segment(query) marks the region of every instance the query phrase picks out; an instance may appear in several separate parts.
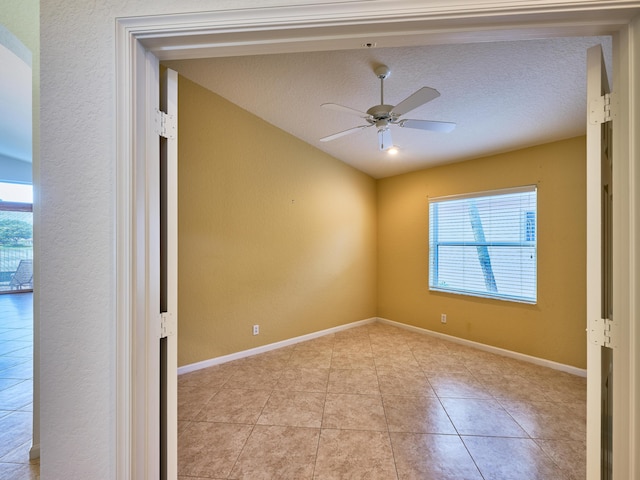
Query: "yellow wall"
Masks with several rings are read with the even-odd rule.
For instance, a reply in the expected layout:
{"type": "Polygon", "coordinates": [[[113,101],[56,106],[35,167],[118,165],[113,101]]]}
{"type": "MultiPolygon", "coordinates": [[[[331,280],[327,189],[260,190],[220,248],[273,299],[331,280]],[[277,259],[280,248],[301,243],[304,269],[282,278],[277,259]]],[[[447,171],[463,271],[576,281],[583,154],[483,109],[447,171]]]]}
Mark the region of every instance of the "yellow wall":
{"type": "Polygon", "coordinates": [[[585,141],[583,137],[387,178],[377,181],[319,151],[180,76],[179,167],[179,365],[184,365],[376,316],[574,366],[586,368],[585,335],[585,141]],[[428,291],[428,198],[529,184],[538,184],[538,304],[530,305],[428,291]],[[251,325],[260,324],[261,335],[251,335],[251,325]],[[440,324],[440,313],[447,313],[447,325],[440,324]]]}
{"type": "Polygon", "coordinates": [[[568,140],[504,154],[438,167],[385,179],[378,181],[378,316],[399,322],[586,369],[585,305],[586,271],[585,137],[568,140]],[[530,305],[428,291],[428,197],[434,197],[517,186],[538,184],[538,304],[530,305]],[[447,313],[447,325],[440,324],[440,313],[447,313]]]}
{"type": "Polygon", "coordinates": [[[376,316],[376,185],[375,180],[263,121],[181,76],[179,86],[179,363],[184,365],[376,316]],[[252,324],[260,324],[260,335],[252,336],[252,324]]]}

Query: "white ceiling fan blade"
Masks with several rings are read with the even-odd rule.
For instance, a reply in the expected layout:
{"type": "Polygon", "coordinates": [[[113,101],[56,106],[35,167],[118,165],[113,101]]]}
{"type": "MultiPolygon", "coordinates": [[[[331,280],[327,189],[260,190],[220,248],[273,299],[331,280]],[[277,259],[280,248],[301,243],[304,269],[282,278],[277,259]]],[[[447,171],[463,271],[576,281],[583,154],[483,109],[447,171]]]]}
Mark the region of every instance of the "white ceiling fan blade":
{"type": "Polygon", "coordinates": [[[347,130],[336,133],[322,138],[318,141],[324,142],[331,141],[341,137],[344,136],[354,133],[360,130],[372,126],[370,125],[363,125],[355,127],[354,127],[347,130]]]}
{"type": "Polygon", "coordinates": [[[392,147],[393,145],[390,129],[388,128],[382,128],[378,130],[378,142],[380,151],[384,151],[392,147]]]}
{"type": "Polygon", "coordinates": [[[338,104],[330,103],[325,103],[321,105],[321,107],[328,109],[345,113],[358,116],[358,117],[366,119],[371,118],[369,114],[344,106],[338,104]]]}
{"type": "Polygon", "coordinates": [[[392,109],[391,113],[397,116],[400,116],[440,96],[440,93],[435,89],[428,87],[422,87],[397,105],[392,109]]]}
{"type": "Polygon", "coordinates": [[[425,120],[421,120],[405,119],[397,123],[400,127],[404,127],[431,131],[438,132],[448,133],[455,129],[457,123],[449,122],[433,121],[425,120]]]}

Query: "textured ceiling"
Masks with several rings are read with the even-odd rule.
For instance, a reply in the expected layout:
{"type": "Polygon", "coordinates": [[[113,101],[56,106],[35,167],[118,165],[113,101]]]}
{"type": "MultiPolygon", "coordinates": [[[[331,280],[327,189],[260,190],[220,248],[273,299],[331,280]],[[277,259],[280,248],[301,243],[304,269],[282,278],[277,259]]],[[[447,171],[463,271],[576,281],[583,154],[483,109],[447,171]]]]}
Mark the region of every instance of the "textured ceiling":
{"type": "Polygon", "coordinates": [[[285,131],[376,178],[380,178],[451,162],[508,151],[585,134],[586,112],[586,48],[602,43],[606,54],[610,59],[611,37],[562,37],[549,39],[389,48],[230,57],[162,62],[181,74],[285,131]],[[382,63],[390,67],[391,75],[385,82],[385,103],[395,105],[424,85],[437,89],[441,96],[404,116],[409,118],[457,122],[457,128],[451,133],[439,133],[392,126],[393,143],[400,148],[397,156],[378,151],[376,128],[368,128],[330,142],[319,142],[322,137],[366,123],[356,116],[320,108],[323,103],[336,103],[362,111],[380,103],[380,82],[372,70],[382,63]]]}

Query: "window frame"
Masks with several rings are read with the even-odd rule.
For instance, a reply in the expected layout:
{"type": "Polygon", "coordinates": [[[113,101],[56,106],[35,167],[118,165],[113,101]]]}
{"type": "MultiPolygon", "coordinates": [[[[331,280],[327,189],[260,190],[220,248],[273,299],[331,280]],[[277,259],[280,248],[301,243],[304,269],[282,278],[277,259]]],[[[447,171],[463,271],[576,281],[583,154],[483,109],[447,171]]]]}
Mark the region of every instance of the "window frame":
{"type": "Polygon", "coordinates": [[[538,204],[537,185],[526,185],[522,186],[435,197],[428,197],[428,210],[429,214],[428,231],[428,289],[432,292],[439,292],[528,304],[537,304],[538,300],[538,204]],[[502,247],[533,248],[534,254],[534,296],[522,296],[507,294],[493,293],[488,290],[484,291],[454,287],[445,287],[438,285],[440,260],[438,251],[442,246],[449,247],[502,247]],[[437,241],[441,219],[432,216],[439,216],[439,209],[432,208],[432,204],[440,204],[455,200],[478,199],[519,193],[535,193],[535,210],[525,209],[521,211],[522,220],[519,226],[520,238],[518,242],[508,241],[465,241],[437,241]],[[531,213],[533,213],[533,223],[531,223],[531,213]],[[434,232],[436,237],[434,241],[434,232]]]}

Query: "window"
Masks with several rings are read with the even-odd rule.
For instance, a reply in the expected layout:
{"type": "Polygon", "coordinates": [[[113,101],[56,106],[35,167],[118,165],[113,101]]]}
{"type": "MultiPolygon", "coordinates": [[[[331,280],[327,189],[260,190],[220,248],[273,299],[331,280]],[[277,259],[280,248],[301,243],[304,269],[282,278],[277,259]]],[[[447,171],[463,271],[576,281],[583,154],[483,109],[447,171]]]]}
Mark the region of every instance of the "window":
{"type": "Polygon", "coordinates": [[[33,221],[31,200],[32,196],[32,189],[31,185],[0,182],[0,292],[9,291],[29,290],[33,288],[33,237],[32,228],[33,221]]]}
{"type": "Polygon", "coordinates": [[[535,303],[537,299],[537,193],[535,185],[517,188],[455,196],[434,198],[429,200],[429,286],[430,290],[440,291],[530,303],[535,303]]]}

